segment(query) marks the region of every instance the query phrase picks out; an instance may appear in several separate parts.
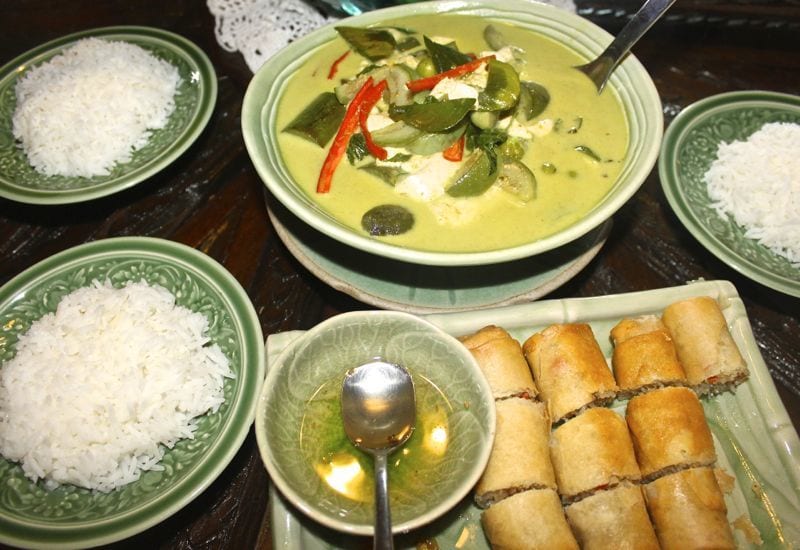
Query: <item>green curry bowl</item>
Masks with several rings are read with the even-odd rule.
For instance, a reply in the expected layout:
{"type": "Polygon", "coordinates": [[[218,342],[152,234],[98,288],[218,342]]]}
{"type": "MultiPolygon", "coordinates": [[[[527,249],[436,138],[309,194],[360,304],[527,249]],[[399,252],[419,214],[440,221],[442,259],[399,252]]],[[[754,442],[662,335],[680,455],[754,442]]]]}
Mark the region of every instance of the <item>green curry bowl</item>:
{"type": "Polygon", "coordinates": [[[343,244],[372,254],[415,264],[447,266],[486,265],[530,257],[570,243],[606,221],[637,191],[655,165],[664,128],[660,98],[648,73],[635,56],[628,56],[616,69],[604,91],[599,94],[587,76],[574,68],[599,55],[613,38],[608,33],[582,17],[555,7],[525,0],[465,0],[424,2],[373,11],[326,26],[296,41],[268,60],[252,79],[243,102],[242,125],[247,151],[270,194],[303,222],[343,244]]]}
{"type": "Polygon", "coordinates": [[[295,507],[320,524],[349,534],[372,535],[374,516],[374,485],[372,457],[350,443],[342,425],[340,394],[345,372],[376,357],[407,367],[413,379],[416,398],[416,423],[409,441],[389,455],[389,493],[394,533],[406,532],[435,520],[467,497],[486,466],[494,439],[495,411],[490,389],[471,354],[454,338],[423,319],[403,312],[368,311],[340,314],[299,335],[270,365],[256,413],[256,434],[261,456],[274,485],[295,507]]]}

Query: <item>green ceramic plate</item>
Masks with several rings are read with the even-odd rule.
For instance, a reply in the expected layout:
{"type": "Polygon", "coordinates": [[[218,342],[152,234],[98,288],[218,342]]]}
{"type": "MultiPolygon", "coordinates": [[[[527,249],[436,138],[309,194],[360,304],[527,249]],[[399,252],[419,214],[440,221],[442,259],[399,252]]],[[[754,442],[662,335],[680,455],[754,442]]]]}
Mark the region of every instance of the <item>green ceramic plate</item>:
{"type": "MultiPolygon", "coordinates": [[[[763,548],[791,548],[800,546],[800,440],[779,397],[753,334],[745,307],[734,286],[724,281],[705,281],[678,287],[591,298],[552,300],[477,311],[428,315],[423,317],[455,336],[471,333],[490,323],[505,327],[519,342],[552,323],[585,322],[590,324],[606,357],[612,354],[609,331],[621,318],[661,312],[667,304],[693,296],[708,295],[719,302],[733,337],[748,364],[751,378],[731,393],[703,399],[704,410],[715,440],[718,464],[737,479],[734,490],[725,497],[730,522],[745,514],[758,529],[764,541],[763,548]]],[[[317,550],[369,548],[372,541],[347,536],[316,525],[287,502],[271,487],[270,492],[274,547],[298,550],[317,550]]],[[[428,526],[396,538],[397,548],[415,550],[419,542],[434,539],[441,548],[490,549],[480,524],[480,510],[473,504],[471,494],[448,514],[428,526]]],[[[267,340],[268,369],[281,351],[301,337],[305,332],[295,331],[270,335],[267,340]]],[[[740,532],[735,531],[738,549],[757,548],[748,544],[740,532]]],[[[624,415],[625,402],[614,404],[614,410],[624,415]]]]}
{"type": "Polygon", "coordinates": [[[213,66],[205,54],[193,43],[178,35],[155,28],[128,26],[116,26],[83,31],[51,41],[25,53],[0,68],[0,196],[26,203],[41,204],[62,204],[84,201],[108,195],[140,183],[166,167],[190,146],[200,134],[211,116],[216,101],[217,83],[213,66]],[[165,127],[153,132],[148,143],[133,154],[131,161],[115,167],[109,175],[90,178],[54,176],[45,176],[35,171],[29,164],[21,148],[14,140],[11,120],[16,105],[15,86],[18,79],[25,71],[50,59],[78,40],[87,36],[127,42],[140,46],[177,67],[182,79],[175,97],[176,108],[165,127]]]}
{"type": "Polygon", "coordinates": [[[41,548],[84,547],[109,543],[135,534],[167,518],[199,495],[224,469],[240,447],[253,421],[256,402],[264,374],[263,338],[259,320],[247,295],[235,279],[217,262],[192,248],[166,240],[138,237],[124,237],[97,241],[66,250],[35,265],[11,280],[0,289],[0,360],[6,361],[13,357],[18,337],[37,319],[54,310],[61,297],[77,288],[86,286],[96,279],[108,279],[114,284],[142,280],[165,287],[175,295],[178,303],[209,318],[209,334],[229,359],[237,378],[226,380],[224,387],[225,402],[216,413],[201,417],[194,440],[181,440],[162,460],[163,472],[145,472],[139,480],[111,493],[102,494],[66,485],[51,492],[25,478],[19,465],[0,459],[0,542],[16,546],[41,548]]]}
{"type": "Polygon", "coordinates": [[[658,166],[663,188],[669,202],[680,220],[702,245],[724,262],[744,275],[772,289],[800,298],[800,268],[792,266],[789,261],[744,235],[745,230],[731,219],[720,217],[712,207],[703,178],[715,158],[720,143],[746,139],[764,124],[770,122],[789,122],[800,123],[800,97],[764,91],[745,91],[720,94],[699,101],[684,109],[671,123],[665,134],[658,166]]]}
{"type": "Polygon", "coordinates": [[[452,267],[430,266],[403,262],[369,254],[348,246],[344,246],[307,225],[281,208],[269,208],[268,212],[275,231],[295,258],[312,273],[330,286],[363,302],[377,307],[420,314],[425,313],[465,311],[532,301],[552,292],[578,274],[600,251],[610,232],[612,223],[610,219],[576,240],[542,254],[505,263],[482,266],[458,266],[452,267]]]}

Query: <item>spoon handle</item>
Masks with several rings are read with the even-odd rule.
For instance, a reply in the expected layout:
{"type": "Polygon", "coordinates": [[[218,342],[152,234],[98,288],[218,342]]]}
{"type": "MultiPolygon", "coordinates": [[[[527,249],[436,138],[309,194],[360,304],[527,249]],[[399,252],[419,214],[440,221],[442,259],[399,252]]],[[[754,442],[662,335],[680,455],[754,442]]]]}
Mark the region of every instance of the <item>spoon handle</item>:
{"type": "Polygon", "coordinates": [[[373,546],[374,550],[393,550],[394,547],[393,542],[391,526],[391,516],[389,503],[388,486],[387,461],[387,453],[377,452],[374,456],[375,482],[375,510],[376,516],[375,523],[374,544],[373,546]]]}
{"type": "Polygon", "coordinates": [[[602,56],[608,56],[618,62],[676,0],[647,0],[639,10],[625,26],[606,49],[602,56]]]}

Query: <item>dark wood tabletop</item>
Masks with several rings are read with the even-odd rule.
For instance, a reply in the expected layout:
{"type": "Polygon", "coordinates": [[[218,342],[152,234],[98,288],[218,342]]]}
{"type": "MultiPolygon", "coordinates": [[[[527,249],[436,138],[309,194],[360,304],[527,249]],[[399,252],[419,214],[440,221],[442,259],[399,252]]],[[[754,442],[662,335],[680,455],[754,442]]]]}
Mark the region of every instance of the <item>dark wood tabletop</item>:
{"type": "MultiPolygon", "coordinates": [[[[273,231],[265,209],[264,188],[246,152],[239,123],[243,97],[252,74],[240,54],[223,51],[215,39],[214,20],[205,3],[197,0],[17,0],[0,3],[0,65],[44,42],[78,31],[109,25],[144,25],[167,29],[188,38],[205,51],[214,64],[218,80],[219,98],[208,126],[191,148],[169,167],[135,187],[101,199],[66,206],[36,206],[0,199],[0,285],[47,256],[82,243],[115,236],[152,236],[180,242],[204,252],[223,264],[247,291],[260,318],[264,334],[309,327],[338,312],[371,308],[325,285],[296,261],[273,231]]],[[[545,298],[589,297],[676,286],[699,278],[732,281],[743,300],[758,344],[795,427],[800,426],[800,299],[776,292],[744,277],[707,251],[681,223],[668,205],[655,167],[640,190],[617,212],[608,242],[584,270],[545,298]]],[[[633,50],[649,71],[662,98],[666,125],[690,103],[716,93],[738,90],[768,90],[800,95],[800,4],[799,0],[749,2],[742,0],[680,0],[633,50]]],[[[267,506],[268,481],[252,430],[241,449],[220,477],[192,503],[159,525],[113,546],[136,548],[272,548],[267,506]]],[[[639,6],[640,1],[601,2],[578,0],[579,13],[614,33],[639,6]]]]}

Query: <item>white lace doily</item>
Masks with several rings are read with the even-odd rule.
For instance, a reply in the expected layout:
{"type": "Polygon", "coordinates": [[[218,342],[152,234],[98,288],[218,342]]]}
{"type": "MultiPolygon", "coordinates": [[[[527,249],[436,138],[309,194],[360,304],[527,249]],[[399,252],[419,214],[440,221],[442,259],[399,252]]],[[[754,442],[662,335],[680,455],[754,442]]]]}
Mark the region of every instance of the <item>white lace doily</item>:
{"type": "MultiPolygon", "coordinates": [[[[338,17],[323,13],[307,0],[207,0],[207,5],[215,20],[215,32],[217,40],[221,47],[228,51],[241,52],[249,68],[254,72],[270,57],[289,43],[323,25],[338,19],[338,17]]],[[[573,0],[539,0],[574,13],[576,9],[573,0]]]]}

